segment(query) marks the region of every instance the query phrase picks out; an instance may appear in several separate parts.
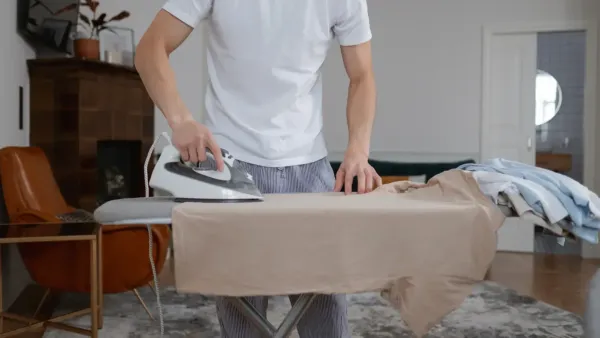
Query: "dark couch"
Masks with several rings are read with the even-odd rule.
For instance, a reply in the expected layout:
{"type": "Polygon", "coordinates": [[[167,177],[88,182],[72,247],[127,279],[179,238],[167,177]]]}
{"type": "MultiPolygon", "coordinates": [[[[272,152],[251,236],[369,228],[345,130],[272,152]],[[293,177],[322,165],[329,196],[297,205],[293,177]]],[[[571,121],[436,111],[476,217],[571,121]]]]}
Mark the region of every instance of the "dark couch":
{"type": "MultiPolygon", "coordinates": [[[[456,168],[463,164],[476,162],[472,159],[465,159],[465,160],[453,162],[398,162],[374,160],[369,160],[370,163],[380,176],[416,176],[425,175],[426,181],[438,174],[442,172],[456,168]]],[[[341,162],[331,162],[332,170],[337,173],[341,162]]],[[[357,191],[357,183],[355,178],[353,185],[353,191],[357,191]]]]}

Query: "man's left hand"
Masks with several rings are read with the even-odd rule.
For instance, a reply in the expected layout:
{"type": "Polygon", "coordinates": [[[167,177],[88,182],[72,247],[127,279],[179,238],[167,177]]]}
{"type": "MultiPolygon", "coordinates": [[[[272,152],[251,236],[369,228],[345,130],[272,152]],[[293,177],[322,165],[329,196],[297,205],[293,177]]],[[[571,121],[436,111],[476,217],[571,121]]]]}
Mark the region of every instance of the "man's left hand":
{"type": "Polygon", "coordinates": [[[353,149],[347,149],[343,162],[337,172],[336,176],[335,191],[340,192],[343,185],[346,196],[347,195],[352,193],[352,185],[354,177],[357,177],[358,183],[358,192],[359,194],[371,192],[373,189],[382,185],[382,180],[375,170],[368,162],[368,155],[353,149]]]}

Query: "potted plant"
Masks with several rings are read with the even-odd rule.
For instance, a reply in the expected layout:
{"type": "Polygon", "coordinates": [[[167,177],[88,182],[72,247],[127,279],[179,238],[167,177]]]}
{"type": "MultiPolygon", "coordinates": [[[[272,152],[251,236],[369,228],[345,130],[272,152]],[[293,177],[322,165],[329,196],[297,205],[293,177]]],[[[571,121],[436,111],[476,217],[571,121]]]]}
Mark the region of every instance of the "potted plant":
{"type": "MultiPolygon", "coordinates": [[[[79,21],[78,26],[82,26],[84,30],[83,32],[79,32],[78,36],[74,41],[74,52],[76,57],[94,60],[98,60],[100,57],[100,51],[99,34],[104,30],[111,30],[108,24],[128,18],[131,14],[127,11],[123,11],[107,19],[107,14],[103,13],[99,14],[97,11],[99,5],[99,1],[87,0],[81,0],[80,6],[89,8],[92,14],[91,18],[85,14],[79,13],[79,21]]],[[[78,9],[77,3],[66,6],[62,11],[78,9]]]]}

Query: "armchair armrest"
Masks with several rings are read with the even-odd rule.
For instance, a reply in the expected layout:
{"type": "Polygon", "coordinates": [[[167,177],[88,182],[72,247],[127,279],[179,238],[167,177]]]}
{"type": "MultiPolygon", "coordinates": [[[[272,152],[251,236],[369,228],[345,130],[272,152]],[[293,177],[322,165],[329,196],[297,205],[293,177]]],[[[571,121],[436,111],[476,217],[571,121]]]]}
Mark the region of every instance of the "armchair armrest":
{"type": "Polygon", "coordinates": [[[12,222],[18,226],[9,227],[8,234],[10,236],[22,236],[27,233],[29,236],[36,235],[40,236],[49,232],[53,233],[59,229],[60,225],[63,221],[56,215],[43,211],[32,209],[18,211],[20,212],[10,218],[11,224],[12,222]],[[33,228],[20,226],[18,224],[31,224],[34,223],[52,223],[56,224],[56,227],[41,226],[33,228]]]}

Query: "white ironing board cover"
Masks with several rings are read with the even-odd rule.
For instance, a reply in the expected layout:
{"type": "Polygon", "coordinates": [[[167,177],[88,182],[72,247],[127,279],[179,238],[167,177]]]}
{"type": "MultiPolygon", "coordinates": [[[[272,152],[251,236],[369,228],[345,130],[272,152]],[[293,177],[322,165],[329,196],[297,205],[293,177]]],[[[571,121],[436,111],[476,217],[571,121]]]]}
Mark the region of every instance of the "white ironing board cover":
{"type": "Polygon", "coordinates": [[[400,312],[408,327],[421,337],[447,314],[459,306],[471,292],[471,286],[483,279],[496,251],[496,232],[506,217],[481,191],[470,173],[452,169],[433,178],[426,185],[407,182],[390,183],[369,194],[344,196],[336,193],[312,194],[267,194],[263,203],[216,204],[184,203],[174,207],[172,219],[174,254],[173,270],[167,269],[162,273],[174,273],[175,286],[179,292],[231,296],[280,295],[310,293],[352,293],[379,290],[400,312]]]}
{"type": "Polygon", "coordinates": [[[149,198],[128,198],[109,201],[97,208],[94,212],[94,219],[99,223],[104,225],[111,224],[170,224],[173,207],[181,203],[175,202],[172,198],[164,197],[151,197],[149,198]]]}

